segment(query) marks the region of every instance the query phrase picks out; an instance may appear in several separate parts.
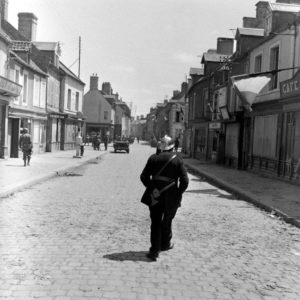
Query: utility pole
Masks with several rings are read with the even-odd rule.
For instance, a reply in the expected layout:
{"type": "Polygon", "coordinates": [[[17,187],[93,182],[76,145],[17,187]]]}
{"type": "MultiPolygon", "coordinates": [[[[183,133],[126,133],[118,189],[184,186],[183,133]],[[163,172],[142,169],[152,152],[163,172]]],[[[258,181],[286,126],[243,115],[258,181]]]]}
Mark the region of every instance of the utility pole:
{"type": "Polygon", "coordinates": [[[81,36],[79,36],[79,54],[78,69],[78,78],[80,78],[80,73],[81,69],[80,71],[81,63],[81,36]]]}

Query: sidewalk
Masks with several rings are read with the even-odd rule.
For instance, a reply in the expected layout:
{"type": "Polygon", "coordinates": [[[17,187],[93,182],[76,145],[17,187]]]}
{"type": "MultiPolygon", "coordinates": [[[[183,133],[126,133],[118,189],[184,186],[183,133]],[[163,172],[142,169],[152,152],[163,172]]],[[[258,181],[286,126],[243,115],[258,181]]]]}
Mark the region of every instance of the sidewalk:
{"type": "Polygon", "coordinates": [[[41,154],[33,154],[31,161],[31,165],[24,167],[22,158],[9,158],[0,160],[0,198],[4,197],[24,188],[43,181],[77,167],[90,161],[108,152],[110,150],[104,151],[105,150],[97,151],[93,150],[91,146],[86,145],[85,148],[84,155],[80,158],[74,158],[76,153],[75,150],[52,152],[48,152],[41,154]]]}
{"type": "Polygon", "coordinates": [[[245,200],[271,213],[280,217],[286,221],[300,228],[300,186],[286,182],[261,176],[247,171],[233,169],[212,163],[202,162],[198,160],[189,158],[184,158],[185,163],[189,171],[204,178],[209,182],[214,184],[223,189],[224,189],[233,194],[238,198],[245,200]]]}

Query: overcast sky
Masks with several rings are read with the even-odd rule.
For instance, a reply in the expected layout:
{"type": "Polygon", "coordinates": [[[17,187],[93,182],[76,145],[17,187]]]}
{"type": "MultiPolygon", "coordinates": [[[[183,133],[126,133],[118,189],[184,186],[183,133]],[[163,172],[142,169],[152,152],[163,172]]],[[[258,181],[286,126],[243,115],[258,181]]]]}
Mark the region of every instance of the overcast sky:
{"type": "Polygon", "coordinates": [[[86,83],[85,92],[89,91],[89,78],[94,73],[98,73],[100,89],[103,82],[110,82],[114,93],[118,92],[122,99],[132,106],[132,115],[147,114],[151,106],[163,101],[166,96],[170,98],[174,90],[178,90],[188,74],[190,67],[200,67],[201,55],[209,49],[216,48],[217,37],[234,37],[234,29],[242,25],[243,16],[255,17],[257,0],[128,0],[9,0],[8,13],[8,21],[17,28],[18,21],[17,14],[21,12],[32,12],[38,17],[37,41],[59,41],[62,45],[62,62],[78,75],[79,37],[81,35],[81,79],[86,83]]]}

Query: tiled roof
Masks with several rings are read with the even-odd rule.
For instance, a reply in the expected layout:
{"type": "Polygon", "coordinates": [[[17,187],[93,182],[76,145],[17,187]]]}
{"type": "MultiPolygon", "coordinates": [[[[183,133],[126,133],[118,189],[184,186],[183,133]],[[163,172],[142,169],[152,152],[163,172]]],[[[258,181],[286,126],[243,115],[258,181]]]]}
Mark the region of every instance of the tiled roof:
{"type": "Polygon", "coordinates": [[[43,72],[31,59],[29,63],[25,62],[22,58],[18,56],[15,52],[11,51],[11,55],[14,56],[14,60],[15,59],[24,66],[25,66],[45,76],[49,76],[44,72],[43,72]]]}
{"type": "Polygon", "coordinates": [[[75,79],[81,83],[85,85],[85,83],[77,76],[68,68],[60,61],[59,62],[59,68],[65,73],[69,76],[75,79]]]}
{"type": "Polygon", "coordinates": [[[8,22],[6,20],[2,19],[2,28],[5,33],[13,40],[24,41],[28,41],[23,35],[8,22]]]}
{"type": "Polygon", "coordinates": [[[264,36],[264,29],[260,28],[246,28],[242,27],[244,28],[237,28],[237,34],[239,33],[240,35],[257,36],[264,36]]]}

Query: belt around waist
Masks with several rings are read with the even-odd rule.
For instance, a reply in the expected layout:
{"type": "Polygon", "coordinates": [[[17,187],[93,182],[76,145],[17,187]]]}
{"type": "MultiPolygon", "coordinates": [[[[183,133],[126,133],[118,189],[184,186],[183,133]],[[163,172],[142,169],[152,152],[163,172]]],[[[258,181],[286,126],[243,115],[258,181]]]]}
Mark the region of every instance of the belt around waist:
{"type": "Polygon", "coordinates": [[[177,181],[175,179],[163,176],[154,176],[152,179],[152,180],[157,181],[173,182],[177,181]]]}

